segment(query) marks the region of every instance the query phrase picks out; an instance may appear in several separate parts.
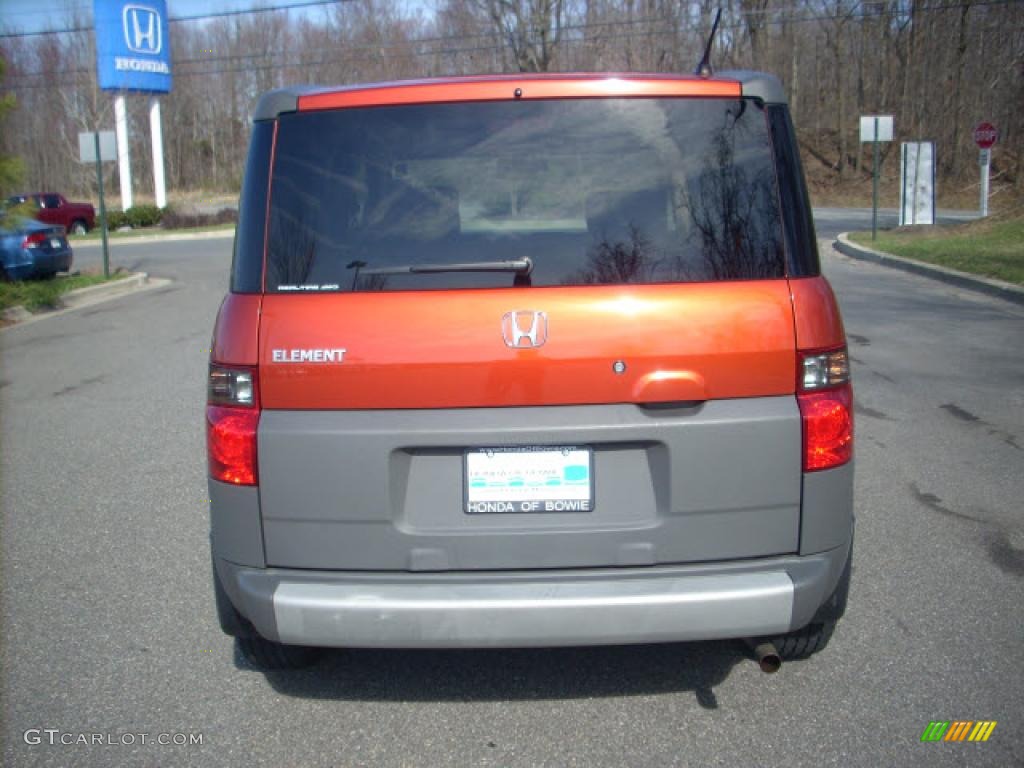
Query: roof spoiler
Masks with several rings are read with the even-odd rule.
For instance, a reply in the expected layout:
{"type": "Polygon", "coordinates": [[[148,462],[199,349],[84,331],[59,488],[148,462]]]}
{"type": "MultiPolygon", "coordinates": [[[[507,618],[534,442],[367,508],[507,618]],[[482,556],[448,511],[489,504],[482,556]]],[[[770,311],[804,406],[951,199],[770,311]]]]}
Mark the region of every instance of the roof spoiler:
{"type": "Polygon", "coordinates": [[[707,41],[703,56],[698,65],[695,71],[696,75],[704,78],[708,78],[714,75],[710,60],[711,51],[714,39],[720,20],[722,11],[720,7],[717,11],[714,22],[707,41]]]}

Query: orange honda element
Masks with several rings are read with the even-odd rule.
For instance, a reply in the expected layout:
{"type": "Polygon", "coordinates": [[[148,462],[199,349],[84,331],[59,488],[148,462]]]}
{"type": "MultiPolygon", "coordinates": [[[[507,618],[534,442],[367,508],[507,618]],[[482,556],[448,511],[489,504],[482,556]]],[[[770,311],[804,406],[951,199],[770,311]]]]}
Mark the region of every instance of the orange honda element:
{"type": "Polygon", "coordinates": [[[769,75],[743,72],[704,77],[645,75],[492,76],[269,92],[257,106],[243,187],[229,292],[218,314],[210,362],[207,416],[214,585],[220,622],[253,663],[269,668],[305,665],[318,647],[459,648],[624,644],[738,638],[753,640],[779,658],[802,657],[824,647],[846,606],[852,543],[852,400],[845,336],[835,299],[821,272],[796,141],[780,83],[769,75]]]}

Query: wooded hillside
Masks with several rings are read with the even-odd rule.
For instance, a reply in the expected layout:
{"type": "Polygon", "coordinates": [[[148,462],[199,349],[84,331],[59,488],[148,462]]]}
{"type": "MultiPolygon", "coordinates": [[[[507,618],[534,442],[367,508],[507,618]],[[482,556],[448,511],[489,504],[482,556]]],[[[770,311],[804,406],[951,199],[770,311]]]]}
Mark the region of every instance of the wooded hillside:
{"type": "MultiPolygon", "coordinates": [[[[254,101],[263,90],[296,83],[341,84],[426,76],[515,71],[650,71],[691,73],[698,62],[716,7],[724,11],[712,58],[715,68],[759,68],[778,74],[786,85],[813,185],[858,184],[870,170],[870,151],[857,140],[859,114],[894,113],[897,138],[936,141],[941,186],[967,193],[979,174],[971,128],[983,119],[996,124],[1002,133],[993,158],[994,188],[1009,196],[1024,193],[1024,3],[1020,0],[904,0],[873,2],[850,0],[729,0],[719,3],[658,0],[438,0],[430,11],[395,0],[356,0],[306,3],[302,10],[272,10],[175,21],[170,1],[174,91],[162,99],[167,185],[169,189],[238,190],[254,101]]],[[[0,93],[13,92],[19,104],[4,124],[0,153],[23,157],[26,169],[25,187],[89,194],[93,186],[91,170],[76,163],[78,131],[113,128],[112,94],[98,91],[90,17],[55,19],[52,28],[78,31],[25,35],[8,25],[0,28],[0,53],[9,68],[0,93]]],[[[132,162],[137,193],[152,190],[146,96],[130,95],[129,102],[132,162]]],[[[898,175],[898,143],[886,146],[884,172],[898,175]]]]}

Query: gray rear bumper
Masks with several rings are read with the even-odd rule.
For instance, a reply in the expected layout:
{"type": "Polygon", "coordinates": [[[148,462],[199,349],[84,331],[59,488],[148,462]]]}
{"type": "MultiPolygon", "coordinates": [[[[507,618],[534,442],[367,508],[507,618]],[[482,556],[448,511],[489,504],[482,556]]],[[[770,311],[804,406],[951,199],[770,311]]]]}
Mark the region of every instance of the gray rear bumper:
{"type": "Polygon", "coordinates": [[[217,560],[218,575],[233,603],[265,638],[289,644],[334,647],[435,648],[569,646],[684,641],[769,635],[803,627],[833,591],[848,556],[848,545],[823,553],[725,564],[583,571],[547,571],[458,574],[377,574],[257,569],[217,560]]]}

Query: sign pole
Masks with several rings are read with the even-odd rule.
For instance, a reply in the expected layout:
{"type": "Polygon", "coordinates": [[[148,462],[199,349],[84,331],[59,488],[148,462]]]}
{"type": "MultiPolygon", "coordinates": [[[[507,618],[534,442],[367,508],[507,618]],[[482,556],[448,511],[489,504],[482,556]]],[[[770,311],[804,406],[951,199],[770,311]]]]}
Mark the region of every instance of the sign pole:
{"type": "Polygon", "coordinates": [[[980,216],[983,218],[988,216],[988,203],[989,191],[990,169],[990,161],[991,149],[980,149],[980,156],[981,179],[980,188],[980,216]]]}
{"type": "Polygon", "coordinates": [[[167,206],[164,166],[162,133],[160,99],[157,94],[151,97],[149,114],[152,148],[153,174],[155,190],[155,201],[157,208],[163,209],[167,206]]]}
{"type": "Polygon", "coordinates": [[[109,261],[106,211],[105,206],[100,144],[99,135],[99,131],[94,131],[95,161],[98,185],[99,197],[99,209],[101,225],[101,232],[104,274],[104,278],[109,278],[109,261]]]}
{"type": "Polygon", "coordinates": [[[873,160],[873,202],[872,225],[872,240],[877,240],[877,221],[878,199],[878,176],[879,172],[878,161],[879,118],[875,115],[874,120],[873,160]]]}
{"type": "Polygon", "coordinates": [[[123,93],[118,93],[114,100],[118,161],[122,210],[127,210],[133,206],[131,179],[130,156],[128,137],[128,128],[125,98],[123,93]]]}
{"type": "Polygon", "coordinates": [[[988,122],[982,122],[977,125],[973,133],[973,137],[980,150],[979,163],[981,171],[980,198],[980,217],[987,217],[988,212],[989,181],[991,157],[991,149],[998,139],[999,134],[995,126],[988,122]]]}
{"type": "Polygon", "coordinates": [[[872,199],[872,240],[877,240],[878,200],[879,166],[879,143],[883,141],[893,141],[893,119],[891,115],[860,116],[860,143],[872,142],[873,148],[872,199]]]}

